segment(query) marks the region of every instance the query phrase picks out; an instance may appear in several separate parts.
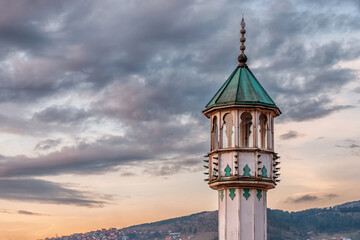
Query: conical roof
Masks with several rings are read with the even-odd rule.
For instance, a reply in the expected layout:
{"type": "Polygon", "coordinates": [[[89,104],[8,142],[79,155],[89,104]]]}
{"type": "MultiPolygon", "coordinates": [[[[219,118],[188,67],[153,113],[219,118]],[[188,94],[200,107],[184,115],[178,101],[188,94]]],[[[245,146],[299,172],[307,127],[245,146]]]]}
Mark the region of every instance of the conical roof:
{"type": "Polygon", "coordinates": [[[226,81],[211,100],[206,106],[205,111],[211,108],[216,107],[231,105],[256,105],[275,108],[279,110],[279,109],[271,98],[255,77],[246,64],[237,67],[226,81]]]}

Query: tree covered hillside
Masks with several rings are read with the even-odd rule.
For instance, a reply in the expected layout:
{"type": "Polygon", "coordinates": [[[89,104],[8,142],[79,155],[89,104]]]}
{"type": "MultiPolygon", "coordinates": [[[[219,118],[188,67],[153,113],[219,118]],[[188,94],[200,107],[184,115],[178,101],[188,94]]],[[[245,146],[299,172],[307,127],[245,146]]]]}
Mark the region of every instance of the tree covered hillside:
{"type": "MultiPolygon", "coordinates": [[[[290,212],[279,210],[274,210],[268,209],[268,240],[295,239],[307,239],[307,238],[325,235],[333,236],[339,233],[351,233],[352,240],[360,240],[360,201],[347,203],[333,207],[327,208],[310,209],[297,212],[290,212]]],[[[178,232],[197,235],[206,232],[217,232],[217,210],[210,212],[204,212],[183,217],[175,218],[153,223],[146,224],[130,227],[129,229],[166,231],[178,232]]]]}

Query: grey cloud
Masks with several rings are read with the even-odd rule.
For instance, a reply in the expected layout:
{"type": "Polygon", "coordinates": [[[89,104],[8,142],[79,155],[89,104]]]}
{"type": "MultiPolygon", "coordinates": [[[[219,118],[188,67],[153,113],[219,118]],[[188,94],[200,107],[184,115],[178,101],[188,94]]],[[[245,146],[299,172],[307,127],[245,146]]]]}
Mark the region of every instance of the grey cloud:
{"type": "Polygon", "coordinates": [[[197,172],[202,170],[203,168],[202,162],[197,159],[183,159],[180,161],[177,159],[171,161],[167,160],[168,161],[162,161],[161,163],[157,164],[151,164],[150,162],[149,166],[146,166],[146,170],[143,170],[144,174],[147,174],[155,176],[167,176],[172,175],[183,172],[197,172]]]}
{"type": "Polygon", "coordinates": [[[79,173],[83,174],[98,173],[108,170],[113,170],[112,167],[132,161],[144,160],[153,156],[153,154],[146,149],[142,150],[134,144],[124,138],[118,137],[119,144],[105,144],[100,140],[91,143],[87,142],[79,142],[76,146],[64,147],[61,150],[52,152],[38,157],[30,157],[24,156],[10,157],[0,162],[0,176],[4,177],[17,176],[24,176],[45,175],[65,173],[79,173]]]}
{"type": "MultiPolygon", "coordinates": [[[[341,60],[357,59],[359,55],[359,45],[350,38],[344,43],[334,39],[320,43],[316,37],[323,31],[332,31],[334,26],[340,26],[341,31],[347,31],[342,23],[343,16],[335,15],[330,12],[318,15],[310,11],[300,11],[289,2],[282,7],[278,8],[276,3],[272,4],[277,8],[269,17],[265,24],[260,23],[261,27],[256,29],[254,35],[248,37],[249,42],[248,53],[249,59],[262,60],[265,64],[253,69],[259,80],[274,98],[288,120],[301,121],[324,117],[332,113],[350,107],[333,104],[332,98],[345,84],[358,79],[351,69],[339,69],[334,66],[341,60]],[[252,36],[253,40],[249,41],[252,36]]],[[[349,20],[355,16],[345,16],[349,20]]],[[[327,6],[332,10],[332,5],[327,6]]]]}
{"type": "Polygon", "coordinates": [[[11,214],[13,213],[9,210],[7,209],[6,209],[0,209],[0,213],[11,214]]]}
{"type": "Polygon", "coordinates": [[[24,210],[12,211],[14,210],[4,209],[0,209],[0,213],[11,214],[18,214],[22,215],[35,216],[47,216],[49,215],[33,212],[24,210]]]}
{"type": "MultiPolygon", "coordinates": [[[[34,118],[23,118],[16,116],[5,116],[0,113],[0,128],[1,132],[21,136],[30,136],[40,138],[49,137],[51,134],[61,132],[62,134],[75,133],[79,132],[84,128],[74,128],[73,125],[79,126],[82,124],[86,126],[89,122],[80,120],[77,122],[70,123],[60,122],[41,122],[34,118]]],[[[39,148],[42,143],[35,148],[39,148]]]]}
{"type": "Polygon", "coordinates": [[[360,148],[360,145],[356,144],[352,144],[348,147],[351,148],[360,148]]]}
{"type": "MultiPolygon", "coordinates": [[[[125,82],[130,74],[147,74],[149,68],[170,67],[166,65],[162,66],[154,62],[154,58],[170,59],[183,59],[176,49],[185,49],[183,45],[195,44],[194,40],[199,44],[203,39],[212,34],[209,26],[218,22],[214,20],[205,22],[205,18],[194,18],[190,21],[186,20],[191,14],[190,1],[174,2],[158,1],[149,5],[145,8],[133,7],[125,2],[109,3],[112,9],[117,9],[117,11],[108,11],[113,16],[110,21],[99,21],[97,16],[103,12],[99,10],[105,7],[107,3],[96,4],[83,1],[75,4],[64,2],[58,10],[65,19],[54,19],[55,23],[62,26],[53,33],[46,33],[56,45],[51,47],[46,47],[42,54],[38,56],[35,51],[27,56],[31,61],[24,62],[18,61],[23,64],[17,64],[15,74],[11,74],[4,71],[2,78],[4,82],[3,87],[2,101],[26,101],[54,95],[62,92],[90,87],[94,87],[95,93],[108,83],[120,78],[125,82]],[[113,29],[122,29],[114,32],[113,29]]],[[[44,2],[37,15],[44,15],[44,24],[52,17],[43,10],[48,8],[53,9],[53,4],[44,2]]],[[[32,18],[26,14],[22,18],[20,14],[14,17],[26,22],[32,18]]],[[[191,49],[187,47],[184,55],[191,53],[191,49]]],[[[31,11],[37,9],[32,7],[31,11]]],[[[40,24],[39,28],[44,27],[40,24]]]]}
{"type": "Polygon", "coordinates": [[[329,194],[320,195],[310,194],[306,194],[301,196],[295,197],[290,197],[285,200],[286,203],[293,203],[297,204],[298,203],[309,202],[313,202],[321,200],[329,200],[338,197],[338,195],[333,193],[329,193],[329,194]]]}
{"type": "Polygon", "coordinates": [[[332,193],[328,194],[327,194],[323,197],[325,198],[332,199],[338,197],[339,197],[339,195],[332,193]]]}
{"type": "Polygon", "coordinates": [[[24,210],[20,210],[16,213],[23,215],[34,216],[46,216],[45,214],[37,213],[24,210]]]}
{"type": "Polygon", "coordinates": [[[342,105],[334,104],[331,97],[336,93],[335,89],[340,89],[348,82],[356,80],[356,78],[352,70],[346,69],[321,69],[317,70],[309,66],[303,68],[303,71],[289,71],[285,68],[276,72],[260,69],[259,79],[265,77],[264,72],[272,72],[273,74],[266,73],[268,79],[270,75],[270,81],[264,82],[265,88],[271,92],[277,92],[276,102],[283,111],[283,120],[289,120],[302,121],[325,117],[326,116],[334,112],[354,107],[350,105],[342,105]],[[286,75],[290,76],[286,79],[283,79],[286,75]]]}
{"type": "MultiPolygon", "coordinates": [[[[87,192],[84,192],[72,189],[66,188],[60,184],[48,181],[37,179],[0,179],[0,199],[14,201],[21,201],[56,204],[63,204],[80,206],[89,207],[101,207],[107,204],[107,199],[103,199],[95,194],[87,192]]],[[[21,214],[26,214],[26,212],[22,210],[21,214]]]]}
{"type": "Polygon", "coordinates": [[[9,177],[47,175],[70,173],[84,174],[101,173],[105,171],[113,171],[122,166],[128,166],[143,161],[156,161],[160,163],[171,155],[174,158],[181,158],[181,163],[186,164],[184,158],[194,155],[201,156],[207,149],[207,144],[204,140],[195,138],[201,133],[202,129],[193,128],[191,132],[188,131],[189,127],[194,127],[193,123],[184,124],[180,124],[179,120],[174,119],[173,122],[167,123],[156,122],[137,123],[128,129],[125,136],[104,136],[94,141],[79,141],[77,145],[64,147],[58,151],[54,151],[44,155],[40,155],[36,157],[19,156],[13,157],[3,157],[0,162],[0,177],[9,177]],[[153,138],[153,142],[148,140],[153,138]]]}
{"type": "Polygon", "coordinates": [[[303,99],[298,99],[294,98],[286,102],[287,107],[284,111],[284,119],[288,119],[298,121],[302,121],[314,119],[324,117],[334,112],[346,109],[353,108],[353,106],[347,105],[335,105],[331,104],[331,100],[327,97],[324,96],[322,97],[303,99]]]}
{"type": "Polygon", "coordinates": [[[17,135],[23,135],[34,136],[43,138],[55,132],[68,133],[75,133],[80,131],[83,129],[80,127],[90,124],[92,120],[96,121],[96,118],[92,118],[92,116],[86,110],[74,108],[63,108],[61,107],[57,108],[51,107],[43,110],[39,112],[34,113],[33,117],[24,117],[19,113],[13,112],[17,115],[11,115],[9,114],[5,115],[0,113],[0,130],[3,132],[9,133],[17,135]],[[60,114],[67,114],[64,116],[60,114]],[[74,128],[75,125],[78,128],[74,128]]]}
{"type": "MultiPolygon", "coordinates": [[[[5,84],[3,99],[34,99],[74,91],[92,90],[95,95],[110,87],[114,81],[119,82],[121,99],[127,102],[118,107],[105,96],[93,107],[104,113],[139,120],[151,118],[158,113],[173,114],[177,111],[200,111],[216,90],[217,85],[230,73],[232,64],[236,66],[236,57],[235,44],[239,34],[233,29],[237,26],[235,10],[241,7],[229,1],[224,4],[213,2],[207,4],[195,1],[183,1],[179,2],[157,1],[136,8],[123,1],[103,3],[79,1],[79,3],[65,2],[59,6],[43,2],[36,15],[44,16],[37,20],[41,23],[47,19],[57,19],[53,9],[63,14],[63,19],[58,19],[59,28],[53,33],[46,33],[51,40],[56,43],[56,47],[46,48],[45,53],[40,56],[41,73],[38,80],[39,70],[32,72],[33,66],[17,70],[23,73],[5,84]],[[104,8],[117,10],[108,12],[109,16],[107,21],[97,21],[104,8]],[[144,82],[142,86],[134,81],[134,76],[140,77],[144,82]]],[[[304,98],[314,98],[331,88],[340,87],[352,79],[343,72],[335,76],[346,75],[341,79],[332,76],[335,70],[330,68],[341,59],[355,57],[354,48],[349,48],[335,41],[316,46],[310,51],[304,47],[303,38],[316,31],[326,31],[341,21],[342,17],[329,13],[319,14],[301,11],[290,1],[265,5],[265,14],[259,19],[250,14],[248,18],[249,29],[248,38],[249,59],[258,59],[270,63],[268,67],[259,68],[259,76],[267,76],[258,80],[268,86],[273,96],[280,96],[279,104],[285,111],[288,107],[282,99],[286,99],[293,95],[299,96],[307,92],[312,94],[304,98]],[[308,80],[308,84],[295,84],[288,86],[287,82],[304,74],[308,80]],[[272,81],[266,82],[270,75],[272,81]],[[271,62],[266,58],[271,56],[271,62]]],[[[325,116],[334,110],[330,107],[329,112],[320,107],[322,114],[310,114],[307,119],[311,119],[325,116]]],[[[299,115],[287,110],[290,119],[298,120],[299,115]]],[[[22,20],[33,17],[26,13],[24,18],[19,15],[14,16],[22,20]]],[[[328,4],[328,8],[335,9],[335,5],[328,4]]],[[[38,57],[35,52],[29,59],[38,57]]],[[[342,106],[334,106],[338,111],[342,106]]],[[[255,11],[249,7],[248,12],[255,11]]]]}
{"type": "Polygon", "coordinates": [[[40,32],[36,27],[29,24],[25,24],[21,25],[14,26],[10,25],[2,26],[0,29],[0,42],[7,44],[5,45],[15,46],[19,47],[23,49],[29,49],[30,46],[33,49],[37,49],[42,47],[45,45],[50,44],[50,39],[47,39],[44,34],[40,32]]]}
{"type": "Polygon", "coordinates": [[[360,148],[360,145],[359,145],[355,143],[352,143],[348,145],[342,145],[336,144],[335,147],[342,148],[346,148],[353,149],[360,148]]]}
{"type": "Polygon", "coordinates": [[[347,154],[355,155],[356,156],[360,156],[360,145],[356,143],[357,142],[351,139],[348,139],[345,141],[349,143],[344,144],[346,145],[339,144],[333,145],[338,148],[342,148],[345,149],[347,154]]]}
{"type": "Polygon", "coordinates": [[[285,140],[299,138],[297,137],[301,136],[303,135],[295,131],[291,130],[290,131],[284,134],[280,135],[280,139],[285,140]]]}
{"type": "Polygon", "coordinates": [[[120,175],[126,177],[136,176],[136,174],[131,172],[125,172],[120,175]]]}
{"type": "Polygon", "coordinates": [[[315,196],[316,195],[307,194],[299,197],[293,198],[289,198],[285,201],[287,202],[298,203],[307,202],[311,202],[319,200],[319,197],[315,196]]]}
{"type": "Polygon", "coordinates": [[[75,64],[79,59],[75,50],[68,43],[65,47],[60,41],[64,38],[61,33],[61,27],[58,29],[51,29],[57,25],[62,26],[62,19],[74,11],[80,4],[69,1],[53,2],[42,1],[25,1],[20,2],[12,1],[2,1],[3,6],[0,21],[0,45],[2,50],[0,53],[0,59],[6,59],[9,64],[1,67],[1,78],[0,101],[34,102],[34,100],[40,99],[47,96],[59,93],[62,89],[75,86],[77,80],[72,79],[75,77],[79,78],[78,73],[72,72],[70,66],[75,64]]]}
{"type": "Polygon", "coordinates": [[[49,123],[66,124],[77,123],[81,121],[90,117],[90,114],[86,111],[82,109],[80,109],[69,107],[67,108],[59,106],[52,106],[35,113],[33,117],[33,119],[34,119],[41,122],[49,123]]]}
{"type": "Polygon", "coordinates": [[[36,145],[34,149],[36,150],[40,150],[45,151],[43,150],[48,150],[57,146],[62,142],[61,139],[48,139],[41,141],[36,145]]]}
{"type": "MultiPolygon", "coordinates": [[[[66,1],[56,2],[49,2],[41,0],[30,1],[26,0],[20,2],[8,0],[4,0],[2,3],[2,10],[0,10],[0,44],[7,45],[11,48],[26,50],[36,50],[38,51],[43,48],[51,46],[51,41],[50,37],[46,32],[44,28],[45,23],[53,18],[63,7],[66,1]]],[[[2,49],[8,49],[4,45],[2,49]]]]}
{"type": "Polygon", "coordinates": [[[10,133],[23,135],[29,133],[28,129],[30,124],[29,123],[26,119],[22,119],[17,117],[11,117],[0,114],[0,128],[2,132],[6,132],[10,133]]]}

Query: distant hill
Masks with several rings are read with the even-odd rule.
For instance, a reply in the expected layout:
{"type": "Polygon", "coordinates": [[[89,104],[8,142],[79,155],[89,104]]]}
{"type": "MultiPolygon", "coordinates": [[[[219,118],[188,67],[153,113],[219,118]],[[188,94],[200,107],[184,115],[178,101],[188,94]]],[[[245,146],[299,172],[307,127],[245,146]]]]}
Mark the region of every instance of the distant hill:
{"type": "Polygon", "coordinates": [[[330,239],[330,236],[341,236],[349,238],[353,240],[360,240],[360,201],[358,201],[327,208],[321,208],[312,209],[296,212],[287,212],[279,210],[268,210],[268,232],[269,240],[294,239],[307,239],[311,237],[315,239],[330,239]]]}
{"type": "Polygon", "coordinates": [[[349,202],[339,205],[333,207],[336,209],[349,208],[360,207],[360,201],[352,201],[354,202],[349,202]]]}
{"type": "MultiPolygon", "coordinates": [[[[295,239],[306,239],[312,237],[316,237],[341,235],[345,237],[351,237],[352,240],[360,240],[360,201],[355,201],[328,208],[320,208],[312,209],[296,212],[290,212],[279,210],[274,210],[268,209],[268,240],[295,239]]],[[[217,211],[199,213],[183,217],[175,218],[148,224],[143,224],[126,228],[133,230],[152,230],[156,229],[164,231],[171,231],[188,233],[192,233],[193,229],[197,229],[197,234],[204,232],[215,232],[217,235],[217,211]]]]}
{"type": "MultiPolygon", "coordinates": [[[[290,212],[279,210],[274,210],[268,209],[268,240],[303,240],[310,239],[314,240],[331,239],[343,239],[360,240],[360,201],[355,201],[342,204],[334,207],[310,209],[297,212],[290,212]]],[[[152,240],[157,239],[163,239],[171,234],[180,233],[182,238],[194,237],[197,240],[217,240],[217,211],[212,211],[198,213],[187,216],[169,219],[161,221],[133,226],[126,228],[117,230],[113,229],[109,230],[101,230],[101,236],[110,236],[106,239],[127,239],[131,240],[146,239],[152,240]],[[117,237],[111,238],[111,234],[118,234],[122,238],[117,237]]],[[[95,233],[99,231],[86,234],[82,234],[83,239],[94,239],[85,236],[94,236],[95,233]]],[[[52,240],[63,239],[78,239],[70,237],[51,238],[52,240]]]]}

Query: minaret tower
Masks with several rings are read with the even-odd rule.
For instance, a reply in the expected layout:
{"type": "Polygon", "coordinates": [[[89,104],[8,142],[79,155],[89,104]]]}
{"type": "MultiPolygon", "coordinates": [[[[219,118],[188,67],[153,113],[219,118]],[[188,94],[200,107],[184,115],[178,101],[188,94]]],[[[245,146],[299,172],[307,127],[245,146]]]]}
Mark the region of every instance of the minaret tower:
{"type": "Polygon", "coordinates": [[[244,18],[242,18],[240,31],[241,53],[238,58],[239,64],[230,76],[207,105],[203,112],[205,116],[211,120],[211,143],[210,151],[205,157],[206,167],[209,171],[204,174],[210,175],[206,180],[211,188],[218,191],[219,222],[219,240],[267,240],[267,191],[275,187],[279,180],[278,156],[274,151],[274,118],[281,114],[280,110],[257,80],[246,64],[247,58],[244,53],[246,40],[244,36],[246,32],[244,18]]]}

